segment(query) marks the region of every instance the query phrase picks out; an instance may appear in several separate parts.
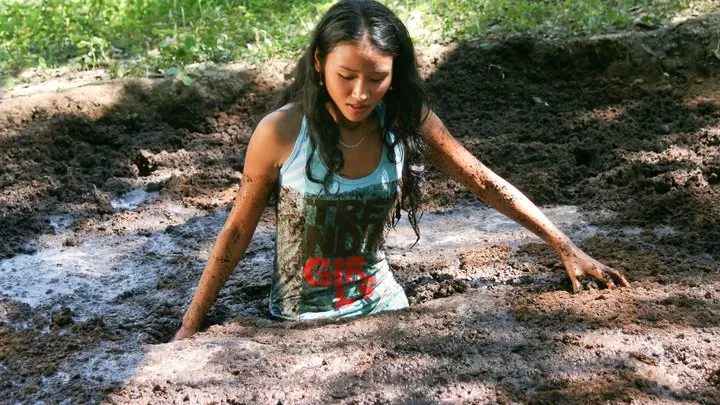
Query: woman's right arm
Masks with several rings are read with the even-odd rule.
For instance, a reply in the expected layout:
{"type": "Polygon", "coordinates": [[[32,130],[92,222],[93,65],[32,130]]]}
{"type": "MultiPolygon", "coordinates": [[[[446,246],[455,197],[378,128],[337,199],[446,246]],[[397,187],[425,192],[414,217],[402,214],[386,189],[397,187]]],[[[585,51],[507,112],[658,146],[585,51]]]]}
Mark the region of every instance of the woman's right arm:
{"type": "Polygon", "coordinates": [[[175,340],[186,338],[195,333],[201,326],[206,315],[221,289],[238,263],[243,257],[264,209],[267,204],[279,175],[279,169],[292,147],[287,136],[283,133],[286,126],[283,122],[287,117],[287,112],[280,111],[271,114],[262,120],[256,129],[248,145],[240,189],[228,218],[215,243],[203,272],[194,296],[183,318],[181,327],[175,336],[175,340]]]}

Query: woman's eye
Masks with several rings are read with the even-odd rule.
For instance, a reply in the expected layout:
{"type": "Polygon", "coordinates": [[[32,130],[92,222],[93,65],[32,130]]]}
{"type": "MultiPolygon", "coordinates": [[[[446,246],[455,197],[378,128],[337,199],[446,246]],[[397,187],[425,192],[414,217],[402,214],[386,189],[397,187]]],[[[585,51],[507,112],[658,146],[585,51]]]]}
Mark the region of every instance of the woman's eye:
{"type": "Polygon", "coordinates": [[[354,78],[350,76],[339,75],[341,79],[348,81],[352,80],[354,78]]]}

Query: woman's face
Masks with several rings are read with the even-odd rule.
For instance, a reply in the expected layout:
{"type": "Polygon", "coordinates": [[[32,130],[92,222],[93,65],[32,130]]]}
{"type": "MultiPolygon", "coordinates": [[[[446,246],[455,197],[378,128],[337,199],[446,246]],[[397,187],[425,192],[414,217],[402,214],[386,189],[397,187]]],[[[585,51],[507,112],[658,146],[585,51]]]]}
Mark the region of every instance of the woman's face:
{"type": "Polygon", "coordinates": [[[337,44],[327,56],[324,66],[320,64],[317,51],[315,57],[316,70],[322,73],[326,88],[336,108],[342,117],[335,116],[336,120],[344,119],[351,123],[360,123],[367,119],[389,89],[392,79],[393,57],[383,53],[375,48],[366,39],[359,42],[344,41],[337,44]]]}

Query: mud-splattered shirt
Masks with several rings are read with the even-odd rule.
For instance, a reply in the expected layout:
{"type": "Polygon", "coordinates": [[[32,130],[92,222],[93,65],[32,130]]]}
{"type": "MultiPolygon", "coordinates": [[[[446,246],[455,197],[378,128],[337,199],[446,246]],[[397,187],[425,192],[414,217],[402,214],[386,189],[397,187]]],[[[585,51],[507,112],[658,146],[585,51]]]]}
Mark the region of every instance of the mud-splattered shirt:
{"type": "MultiPolygon", "coordinates": [[[[406,307],[408,303],[403,290],[393,278],[383,251],[383,242],[399,192],[403,163],[403,153],[401,146],[395,146],[395,160],[388,157],[388,146],[384,143],[381,161],[376,169],[368,176],[357,179],[347,179],[335,174],[327,191],[319,184],[310,180],[306,172],[306,162],[310,158],[311,146],[304,119],[294,149],[280,171],[277,213],[276,256],[270,298],[270,311],[275,316],[289,319],[302,320],[353,316],[406,307]]],[[[328,169],[316,151],[311,161],[312,177],[323,179],[328,169]]],[[[377,109],[383,123],[382,105],[377,109]]]]}

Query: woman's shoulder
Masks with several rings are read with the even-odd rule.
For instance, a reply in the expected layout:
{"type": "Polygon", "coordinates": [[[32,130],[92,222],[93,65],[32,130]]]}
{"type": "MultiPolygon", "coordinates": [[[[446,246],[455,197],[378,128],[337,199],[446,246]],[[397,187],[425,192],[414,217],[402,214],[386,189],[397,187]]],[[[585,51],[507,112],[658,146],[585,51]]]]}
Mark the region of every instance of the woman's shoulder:
{"type": "Polygon", "coordinates": [[[252,156],[258,156],[262,155],[263,159],[274,162],[273,164],[278,168],[282,166],[293,150],[302,124],[303,116],[301,109],[294,104],[288,104],[266,115],[258,124],[251,138],[248,147],[248,154],[252,154],[252,156]]]}
{"type": "Polygon", "coordinates": [[[277,145],[294,145],[300,130],[303,118],[303,114],[300,108],[293,102],[282,107],[267,114],[259,123],[252,137],[261,137],[265,141],[269,141],[277,145]]]}

